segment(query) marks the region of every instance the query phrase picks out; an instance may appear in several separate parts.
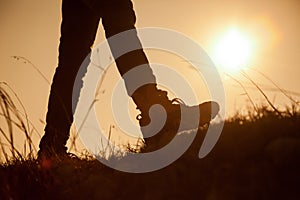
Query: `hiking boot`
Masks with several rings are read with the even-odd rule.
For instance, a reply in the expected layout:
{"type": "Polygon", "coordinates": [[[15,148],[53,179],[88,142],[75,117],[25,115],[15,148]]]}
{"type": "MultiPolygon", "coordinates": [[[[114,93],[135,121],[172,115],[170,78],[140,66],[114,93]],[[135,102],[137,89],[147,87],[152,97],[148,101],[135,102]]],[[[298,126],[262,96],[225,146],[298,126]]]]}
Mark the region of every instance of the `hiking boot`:
{"type": "Polygon", "coordinates": [[[64,157],[68,157],[67,150],[67,148],[62,149],[59,151],[53,147],[47,146],[47,149],[46,147],[40,148],[40,150],[38,152],[37,161],[40,166],[44,169],[49,169],[56,165],[54,164],[64,159],[66,158],[64,157]]]}
{"type": "Polygon", "coordinates": [[[219,112],[219,107],[218,103],[211,101],[205,102],[201,104],[193,106],[187,106],[184,102],[177,98],[170,101],[168,97],[166,91],[156,89],[155,93],[150,97],[143,107],[138,107],[142,113],[136,118],[140,121],[139,122],[144,139],[145,143],[145,146],[142,152],[147,152],[156,150],[163,147],[171,141],[175,136],[179,132],[197,129],[202,126],[209,123],[219,112]]]}
{"type": "Polygon", "coordinates": [[[65,131],[66,132],[60,131],[58,131],[48,126],[46,126],[45,131],[45,133],[40,142],[37,160],[39,164],[43,167],[48,168],[50,163],[53,163],[54,159],[56,161],[62,160],[70,156],[68,154],[67,151],[67,147],[65,146],[68,139],[69,134],[65,131]]]}
{"type": "Polygon", "coordinates": [[[66,152],[67,148],[65,146],[65,151],[56,152],[58,151],[56,150],[50,150],[44,151],[46,150],[39,150],[38,153],[37,162],[39,166],[43,169],[49,170],[50,169],[56,166],[60,163],[62,162],[75,161],[80,161],[80,158],[74,154],[72,153],[66,152]]]}

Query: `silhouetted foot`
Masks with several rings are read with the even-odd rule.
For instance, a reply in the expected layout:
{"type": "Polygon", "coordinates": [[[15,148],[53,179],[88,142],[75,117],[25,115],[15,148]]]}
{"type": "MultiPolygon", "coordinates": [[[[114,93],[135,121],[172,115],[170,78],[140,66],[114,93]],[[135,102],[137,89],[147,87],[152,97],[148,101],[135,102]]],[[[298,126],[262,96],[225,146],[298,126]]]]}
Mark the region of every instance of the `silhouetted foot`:
{"type": "Polygon", "coordinates": [[[48,150],[42,149],[41,148],[38,152],[38,154],[37,161],[40,167],[47,170],[48,169],[50,169],[54,167],[58,164],[63,161],[72,160],[77,159],[75,160],[79,160],[79,159],[75,154],[69,153],[66,152],[67,148],[65,146],[65,151],[56,151],[52,148],[51,150],[47,149],[48,150]]]}
{"type": "Polygon", "coordinates": [[[187,106],[181,101],[177,99],[171,101],[164,99],[160,105],[164,108],[158,106],[151,108],[148,115],[141,114],[139,121],[141,128],[142,133],[144,137],[145,142],[145,146],[142,150],[142,152],[148,152],[157,150],[168,144],[174,137],[178,133],[184,131],[197,129],[202,126],[209,123],[217,115],[219,111],[219,107],[218,103],[211,101],[203,103],[198,105],[192,106],[187,106]]]}

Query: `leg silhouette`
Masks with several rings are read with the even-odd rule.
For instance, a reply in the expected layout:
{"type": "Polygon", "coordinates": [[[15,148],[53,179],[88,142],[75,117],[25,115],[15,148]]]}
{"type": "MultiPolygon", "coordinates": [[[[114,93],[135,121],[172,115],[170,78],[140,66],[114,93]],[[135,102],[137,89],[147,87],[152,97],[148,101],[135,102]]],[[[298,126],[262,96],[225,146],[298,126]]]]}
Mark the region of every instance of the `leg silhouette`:
{"type": "MultiPolygon", "coordinates": [[[[116,42],[108,40],[110,48],[114,57],[121,76],[130,70],[138,66],[143,65],[143,71],[132,78],[124,80],[128,95],[131,96],[141,113],[139,117],[141,129],[144,136],[150,135],[152,130],[151,126],[150,109],[155,103],[161,105],[165,110],[167,114],[167,120],[165,126],[159,134],[145,139],[146,147],[143,151],[151,151],[161,147],[170,141],[178,129],[183,112],[188,114],[187,122],[183,122],[186,126],[182,129],[191,129],[209,122],[217,113],[219,108],[216,102],[207,102],[203,104],[192,106],[188,106],[180,102],[169,100],[166,91],[158,90],[156,80],[136,32],[135,25],[136,17],[133,8],[132,2],[128,0],[63,0],[62,9],[61,35],[59,49],[59,60],[53,80],[48,105],[48,110],[46,118],[46,122],[45,133],[41,140],[38,158],[66,155],[67,148],[65,146],[69,136],[70,127],[73,121],[73,112],[76,106],[72,108],[72,95],[75,78],[82,63],[91,50],[96,34],[100,17],[102,22],[105,32],[107,38],[124,31],[131,30],[123,40],[116,42]],[[131,43],[138,49],[117,57],[118,53],[122,46],[131,43]],[[142,86],[134,91],[134,79],[143,78],[148,84],[142,86]],[[173,133],[167,136],[163,133],[171,128],[173,133]],[[196,119],[195,116],[201,116],[196,119]]],[[[151,116],[159,119],[159,112],[151,116]]],[[[85,63],[85,71],[88,64],[89,63],[85,63]]],[[[79,92],[74,97],[79,97],[79,92]]]]}

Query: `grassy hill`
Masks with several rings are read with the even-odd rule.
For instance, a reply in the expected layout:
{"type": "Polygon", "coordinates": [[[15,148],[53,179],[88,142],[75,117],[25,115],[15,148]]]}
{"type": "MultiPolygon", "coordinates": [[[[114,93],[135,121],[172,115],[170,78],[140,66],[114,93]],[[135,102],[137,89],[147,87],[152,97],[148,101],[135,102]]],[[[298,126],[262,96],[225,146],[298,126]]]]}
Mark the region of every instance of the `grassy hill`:
{"type": "Polygon", "coordinates": [[[236,116],[226,121],[220,139],[210,154],[203,159],[199,159],[197,155],[206,130],[198,131],[196,138],[191,147],[182,157],[167,167],[155,172],[140,174],[125,173],[108,168],[96,160],[85,158],[73,158],[53,161],[52,168],[44,168],[37,164],[36,160],[19,158],[2,164],[0,168],[0,199],[209,199],[300,199],[300,115],[299,111],[288,112],[280,114],[263,108],[256,114],[250,114],[246,117],[236,116]]]}

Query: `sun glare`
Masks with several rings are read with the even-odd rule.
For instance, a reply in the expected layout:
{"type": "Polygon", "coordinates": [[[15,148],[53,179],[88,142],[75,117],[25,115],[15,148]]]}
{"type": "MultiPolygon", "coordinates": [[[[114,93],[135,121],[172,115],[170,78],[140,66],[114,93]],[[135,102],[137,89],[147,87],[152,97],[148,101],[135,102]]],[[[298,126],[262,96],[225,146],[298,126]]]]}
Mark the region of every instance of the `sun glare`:
{"type": "Polygon", "coordinates": [[[216,44],[215,48],[214,49],[213,59],[216,65],[221,69],[227,72],[235,72],[240,70],[249,66],[250,57],[252,52],[252,43],[250,39],[245,36],[247,35],[245,35],[236,29],[232,29],[229,31],[224,35],[220,39],[216,44]]]}

